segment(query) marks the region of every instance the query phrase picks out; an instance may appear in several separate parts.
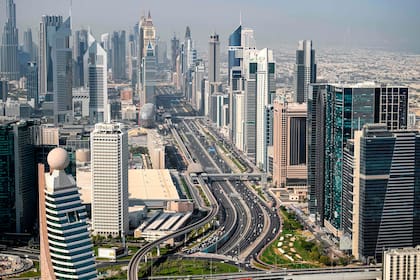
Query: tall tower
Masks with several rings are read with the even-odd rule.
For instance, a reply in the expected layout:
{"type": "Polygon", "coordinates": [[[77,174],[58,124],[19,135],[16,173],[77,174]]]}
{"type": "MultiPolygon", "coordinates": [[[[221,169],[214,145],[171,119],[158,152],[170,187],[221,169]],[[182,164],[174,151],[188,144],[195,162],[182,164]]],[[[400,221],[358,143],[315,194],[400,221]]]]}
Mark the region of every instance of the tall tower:
{"type": "Polygon", "coordinates": [[[316,82],[316,72],[315,51],[312,47],[312,40],[300,40],[298,46],[296,53],[295,76],[295,102],[302,103],[307,101],[308,96],[309,84],[316,82]]]}
{"type": "Polygon", "coordinates": [[[273,144],[274,148],[273,161],[273,182],[279,187],[284,188],[288,186],[299,185],[306,185],[307,172],[306,163],[306,117],[307,111],[306,104],[290,103],[284,100],[274,100],[274,107],[273,134],[273,144]]]}
{"type": "MultiPolygon", "coordinates": [[[[149,10],[147,17],[143,15],[140,21],[139,28],[138,59],[139,63],[142,63],[143,59],[147,54],[147,50],[149,45],[150,44],[155,51],[156,37],[156,29],[153,24],[153,21],[149,10]]],[[[143,65],[138,66],[138,71],[139,79],[138,77],[139,88],[142,88],[143,78],[144,77],[143,70],[143,65]]]]}
{"type": "Polygon", "coordinates": [[[32,32],[31,28],[28,28],[25,32],[24,30],[23,39],[23,51],[30,55],[30,59],[33,60],[35,60],[36,56],[34,52],[34,49],[32,36],[32,32]]]}
{"type": "Polygon", "coordinates": [[[67,175],[64,170],[69,163],[68,154],[63,148],[55,148],[48,155],[48,164],[51,172],[45,173],[43,164],[39,164],[38,168],[39,174],[39,206],[40,228],[40,253],[41,275],[41,279],[97,279],[96,265],[93,256],[93,248],[89,233],[87,226],[87,215],[85,207],[82,205],[79,192],[75,181],[71,175],[67,175]]]}
{"type": "Polygon", "coordinates": [[[84,55],[84,61],[83,65],[85,66],[85,76],[84,80],[86,80],[89,91],[89,115],[91,124],[102,122],[109,122],[108,102],[107,85],[107,53],[93,37],[89,32],[88,37],[88,48],[84,55]]]}
{"type": "Polygon", "coordinates": [[[143,105],[147,103],[151,103],[155,104],[155,88],[156,80],[157,64],[156,59],[155,52],[151,43],[149,43],[147,47],[147,51],[146,56],[143,57],[142,66],[143,64],[143,79],[142,77],[143,83],[142,93],[141,95],[140,104],[143,105]]]}
{"type": "Polygon", "coordinates": [[[270,143],[272,138],[272,131],[270,111],[268,110],[269,105],[273,103],[275,92],[275,64],[272,51],[266,48],[260,51],[259,51],[254,62],[250,63],[250,73],[256,73],[256,120],[255,118],[256,126],[256,130],[255,134],[256,142],[256,165],[267,172],[268,166],[267,147],[270,143]]]}
{"type": "Polygon", "coordinates": [[[53,100],[53,115],[55,123],[62,123],[70,121],[72,117],[72,50],[70,46],[71,26],[69,17],[64,23],[61,16],[43,16],[40,25],[39,63],[38,76],[39,74],[39,94],[44,96],[48,95],[52,97],[46,99],[53,100]]]}
{"type": "Polygon", "coordinates": [[[18,46],[18,30],[16,27],[16,6],[13,0],[6,0],[6,21],[4,26],[0,44],[0,77],[6,78],[8,80],[18,80],[19,78],[18,46]]]}
{"type": "Polygon", "coordinates": [[[128,204],[128,137],[124,126],[120,123],[100,123],[95,125],[95,129],[91,134],[91,154],[92,176],[92,227],[95,235],[110,236],[123,236],[127,234],[129,227],[128,204]]]}
{"type": "Polygon", "coordinates": [[[348,236],[352,242],[352,254],[355,258],[367,263],[374,259],[378,263],[382,262],[383,251],[392,248],[414,247],[420,244],[420,217],[417,212],[420,207],[420,198],[418,194],[420,189],[420,135],[419,131],[399,130],[388,130],[386,124],[368,124],[363,127],[362,131],[356,131],[354,139],[348,141],[344,150],[343,175],[343,213],[342,217],[344,234],[348,236]]]}
{"type": "Polygon", "coordinates": [[[171,68],[172,72],[176,72],[176,64],[177,58],[179,54],[179,39],[177,39],[175,35],[174,36],[171,40],[171,66],[172,64],[171,68]]]}
{"type": "Polygon", "coordinates": [[[34,101],[35,108],[38,108],[39,104],[38,83],[38,68],[37,63],[33,61],[29,61],[27,64],[27,85],[26,83],[27,91],[27,99],[29,100],[33,99],[34,101]]]}
{"type": "Polygon", "coordinates": [[[364,124],[375,123],[385,123],[389,129],[407,129],[408,103],[408,88],[402,87],[383,87],[365,83],[348,86],[325,84],[314,84],[310,86],[310,92],[308,102],[307,128],[308,136],[308,175],[309,209],[311,213],[316,215],[317,221],[329,228],[331,232],[338,235],[341,229],[342,201],[342,188],[343,150],[348,139],[353,139],[355,131],[360,130],[364,124]]]}
{"type": "Polygon", "coordinates": [[[73,57],[74,61],[73,74],[73,81],[74,87],[80,87],[86,85],[88,81],[84,81],[85,74],[84,73],[84,55],[88,47],[88,31],[83,29],[82,30],[78,30],[74,32],[73,41],[73,57]]]}
{"type": "Polygon", "coordinates": [[[208,76],[209,83],[220,82],[220,46],[219,35],[215,33],[210,34],[209,47],[209,67],[208,65],[209,71],[209,78],[208,76]]]}
{"type": "Polygon", "coordinates": [[[31,121],[20,121],[0,125],[0,190],[0,218],[3,222],[0,225],[0,232],[14,232],[19,233],[32,232],[35,226],[36,216],[34,209],[36,209],[36,188],[34,188],[36,175],[34,143],[33,135],[35,127],[35,123],[31,121]]]}
{"type": "Polygon", "coordinates": [[[111,37],[111,58],[112,62],[111,65],[112,71],[112,75],[114,80],[126,80],[126,31],[121,31],[119,32],[114,32],[111,37]]]}

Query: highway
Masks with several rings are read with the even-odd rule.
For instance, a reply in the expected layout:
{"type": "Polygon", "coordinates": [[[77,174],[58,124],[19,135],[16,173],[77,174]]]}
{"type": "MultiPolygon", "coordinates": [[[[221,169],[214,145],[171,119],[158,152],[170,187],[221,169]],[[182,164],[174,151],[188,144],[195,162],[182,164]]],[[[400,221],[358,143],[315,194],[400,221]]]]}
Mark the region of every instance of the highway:
{"type": "MultiPolygon", "coordinates": [[[[194,229],[198,229],[202,227],[213,220],[219,212],[219,205],[212,193],[208,188],[206,184],[200,179],[202,183],[201,185],[206,196],[210,203],[210,209],[205,217],[174,232],[155,241],[151,242],[139,249],[136,253],[130,260],[128,264],[127,279],[132,280],[138,280],[138,275],[139,265],[141,261],[146,255],[150,250],[160,245],[167,240],[181,236],[188,233],[194,229]]],[[[190,154],[183,143],[178,134],[176,130],[172,131],[188,163],[192,163],[192,159],[190,154]]]]}
{"type": "MultiPolygon", "coordinates": [[[[224,192],[230,194],[230,199],[235,208],[237,213],[243,213],[246,215],[240,215],[235,228],[227,242],[219,242],[217,253],[236,259],[241,262],[249,263],[251,259],[258,255],[259,250],[266,244],[267,240],[273,240],[277,234],[280,227],[280,222],[276,212],[271,209],[266,203],[246,186],[243,182],[237,181],[232,186],[231,182],[222,181],[218,181],[219,186],[212,182],[211,188],[218,186],[222,187],[224,192]]],[[[205,171],[210,173],[230,173],[231,171],[229,167],[221,158],[218,154],[212,151],[215,143],[211,141],[211,138],[204,133],[199,121],[184,119],[179,126],[179,131],[183,131],[183,136],[187,138],[184,142],[194,158],[201,163],[205,171]]],[[[217,197],[217,192],[212,193],[217,197]]],[[[251,167],[247,169],[253,170],[251,167]]]]}
{"type": "Polygon", "coordinates": [[[232,279],[249,279],[256,280],[265,279],[288,280],[373,280],[380,279],[381,275],[381,269],[377,267],[360,267],[356,268],[341,268],[327,269],[323,268],[319,269],[306,269],[298,270],[294,269],[277,271],[242,272],[236,273],[223,274],[184,276],[161,276],[149,277],[148,279],[162,280],[173,279],[187,279],[191,280],[200,279],[223,280],[232,279]]]}

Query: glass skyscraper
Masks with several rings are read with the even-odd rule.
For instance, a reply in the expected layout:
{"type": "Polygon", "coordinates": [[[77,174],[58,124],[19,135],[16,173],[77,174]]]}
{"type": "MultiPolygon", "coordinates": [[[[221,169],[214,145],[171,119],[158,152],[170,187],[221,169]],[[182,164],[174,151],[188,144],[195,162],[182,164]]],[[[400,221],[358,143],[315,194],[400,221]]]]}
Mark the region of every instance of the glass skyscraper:
{"type": "Polygon", "coordinates": [[[382,254],[385,249],[395,248],[412,247],[420,244],[420,135],[418,131],[401,130],[389,131],[386,124],[371,124],[364,126],[363,131],[357,131],[354,140],[350,140],[344,151],[343,184],[343,232],[352,239],[352,253],[356,258],[366,262],[373,260],[382,262],[382,254]]]}
{"type": "Polygon", "coordinates": [[[407,127],[408,96],[408,89],[403,87],[378,87],[372,84],[361,84],[350,86],[323,84],[312,84],[310,88],[308,99],[308,169],[309,209],[311,213],[316,215],[318,222],[328,227],[333,233],[338,234],[341,229],[342,201],[342,177],[343,151],[346,141],[354,137],[354,131],[361,129],[365,123],[386,123],[390,129],[399,129],[407,127]]]}

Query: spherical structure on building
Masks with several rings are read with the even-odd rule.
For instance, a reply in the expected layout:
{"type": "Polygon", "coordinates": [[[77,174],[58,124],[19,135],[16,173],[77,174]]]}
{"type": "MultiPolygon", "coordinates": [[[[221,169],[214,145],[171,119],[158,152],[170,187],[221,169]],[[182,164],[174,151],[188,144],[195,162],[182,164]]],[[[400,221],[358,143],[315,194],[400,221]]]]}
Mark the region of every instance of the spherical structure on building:
{"type": "Polygon", "coordinates": [[[62,148],[54,148],[54,149],[50,151],[47,157],[47,161],[49,165],[51,170],[63,170],[67,167],[69,163],[69,159],[67,151],[62,148]]]}

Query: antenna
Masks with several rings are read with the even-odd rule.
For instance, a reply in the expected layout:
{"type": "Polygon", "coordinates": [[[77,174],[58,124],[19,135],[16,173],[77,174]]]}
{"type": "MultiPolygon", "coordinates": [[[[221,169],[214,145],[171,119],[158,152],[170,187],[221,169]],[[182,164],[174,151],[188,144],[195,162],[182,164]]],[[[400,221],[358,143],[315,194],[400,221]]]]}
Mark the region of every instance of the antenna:
{"type": "Polygon", "coordinates": [[[70,0],[69,14],[70,22],[70,30],[72,30],[72,2],[74,1],[70,0]]]}
{"type": "Polygon", "coordinates": [[[242,13],[240,9],[240,25],[242,25],[242,13]]]}

